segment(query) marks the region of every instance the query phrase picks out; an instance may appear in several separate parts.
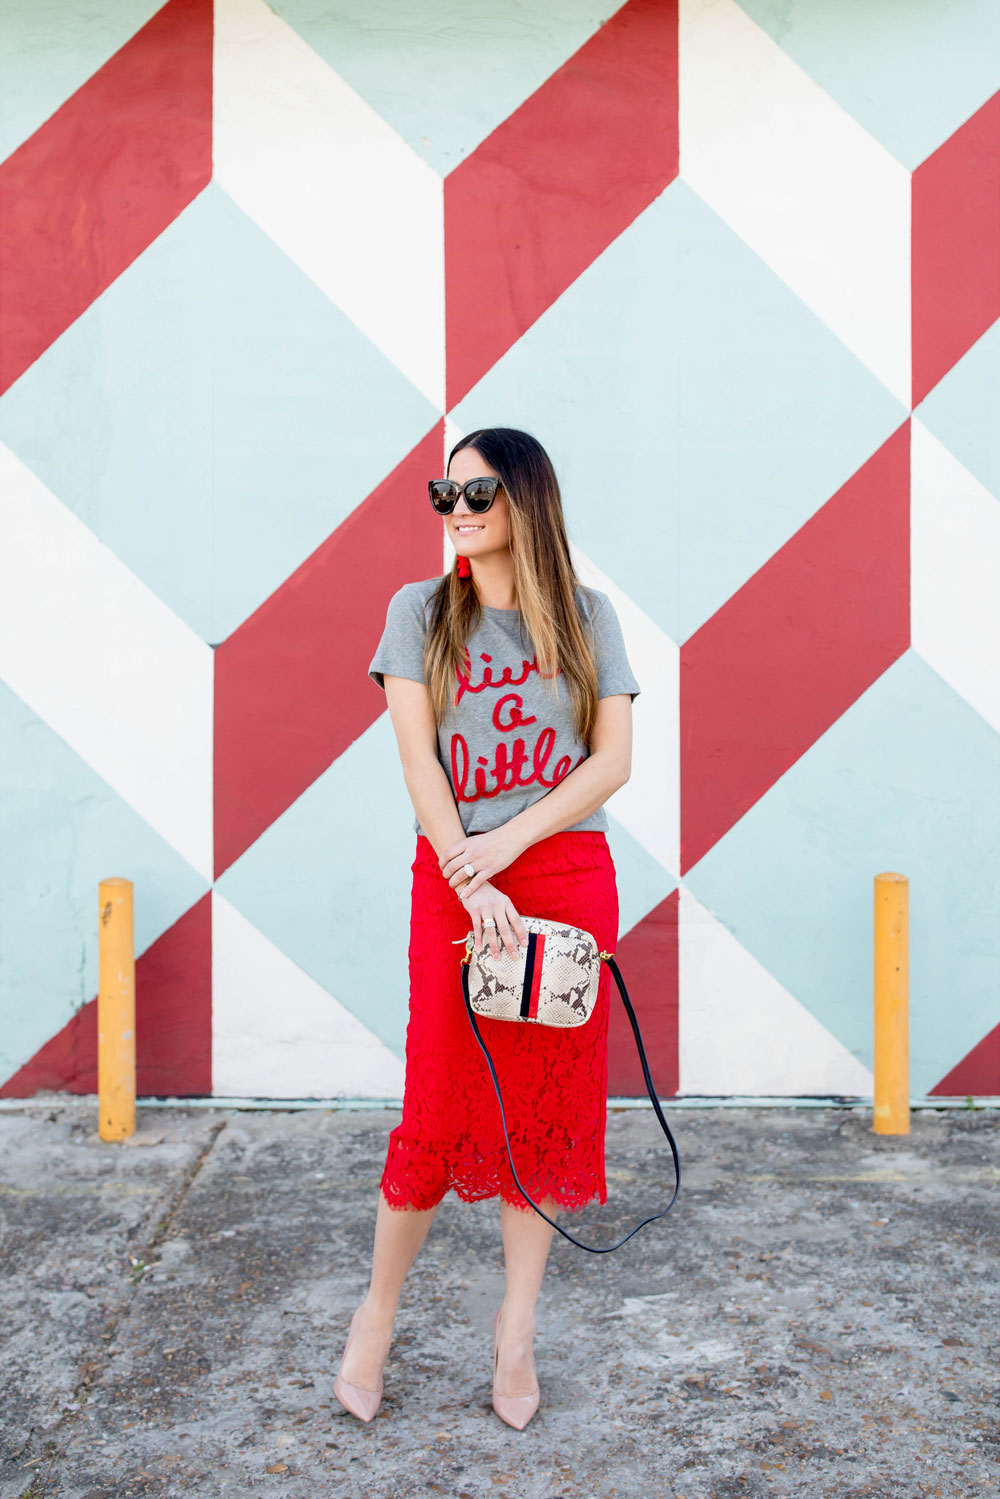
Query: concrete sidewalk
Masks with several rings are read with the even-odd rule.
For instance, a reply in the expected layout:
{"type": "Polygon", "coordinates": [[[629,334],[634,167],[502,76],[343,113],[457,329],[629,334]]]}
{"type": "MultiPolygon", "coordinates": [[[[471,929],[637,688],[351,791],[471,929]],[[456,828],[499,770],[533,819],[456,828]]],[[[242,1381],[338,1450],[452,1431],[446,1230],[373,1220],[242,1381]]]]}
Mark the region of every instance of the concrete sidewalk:
{"type": "MultiPolygon", "coordinates": [[[[366,1287],[377,1185],[394,1112],[140,1109],[138,1133],[125,1145],[105,1145],[96,1135],[96,1100],[55,1097],[0,1116],[4,1355],[0,1493],[61,1499],[278,1494],[311,1499],[439,1495],[539,1499],[720,1499],[794,1495],[814,1499],[984,1499],[1000,1491],[997,1367],[999,1115],[984,1111],[914,1112],[908,1137],[875,1137],[868,1112],[839,1109],[674,1110],[669,1117],[681,1154],[684,1185],[673,1211],[612,1255],[587,1255],[556,1235],[539,1306],[536,1353],[543,1400],[523,1434],[502,1425],[490,1408],[491,1320],[503,1292],[497,1205],[445,1199],[404,1292],[379,1416],[367,1427],[342,1411],[331,1392],[350,1314],[366,1287]]],[[[665,1201],[672,1183],[671,1158],[650,1110],[629,1109],[608,1115],[609,1203],[579,1216],[576,1231],[604,1242],[665,1201]]]]}

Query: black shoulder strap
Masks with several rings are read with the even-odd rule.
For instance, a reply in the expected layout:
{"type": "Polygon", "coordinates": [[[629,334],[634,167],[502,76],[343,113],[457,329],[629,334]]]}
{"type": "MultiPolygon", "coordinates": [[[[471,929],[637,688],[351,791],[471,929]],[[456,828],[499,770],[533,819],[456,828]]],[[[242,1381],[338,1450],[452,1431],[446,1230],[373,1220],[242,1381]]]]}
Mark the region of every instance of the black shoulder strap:
{"type": "Polygon", "coordinates": [[[519,1191],[532,1208],[566,1238],[581,1248],[596,1253],[610,1252],[618,1248],[643,1227],[663,1216],[669,1211],[677,1197],[680,1185],[680,1164],[676,1144],[659,1103],[651,1076],[636,1016],[616,961],[612,956],[606,960],[614,976],[635,1037],[648,1093],[660,1125],[669,1143],[673,1158],[675,1173],[675,1188],[669,1203],[662,1211],[644,1219],[617,1243],[606,1246],[594,1246],[582,1242],[547,1215],[524,1190],[514,1167],[501,1092],[494,1064],[480,1033],[475,1014],[470,1003],[468,980],[468,963],[461,964],[462,985],[465,1004],[477,1042],[486,1059],[498,1101],[512,1175],[519,1191]]]}

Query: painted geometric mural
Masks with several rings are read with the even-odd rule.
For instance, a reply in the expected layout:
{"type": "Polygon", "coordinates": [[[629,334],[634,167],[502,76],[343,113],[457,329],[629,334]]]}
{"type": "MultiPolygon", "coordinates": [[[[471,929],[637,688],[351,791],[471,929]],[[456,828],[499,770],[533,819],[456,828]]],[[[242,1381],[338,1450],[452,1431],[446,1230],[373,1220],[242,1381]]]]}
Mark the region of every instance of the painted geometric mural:
{"type": "MultiPolygon", "coordinates": [[[[279,1098],[399,1098],[403,1076],[412,819],[383,695],[365,674],[393,591],[449,561],[424,488],[460,434],[488,424],[527,427],[554,458],[580,574],[612,596],[639,683],[632,779],[607,803],[621,898],[620,952],[662,1096],[871,1096],[873,877],[887,869],[910,879],[911,1095],[1000,1095],[1000,8],[991,0],[944,6],[782,0],[569,0],[534,8],[493,0],[172,0],[8,1],[0,30],[0,1095],[96,1090],[97,882],[114,874],[134,881],[139,1094],[279,1098]]],[[[611,1094],[644,1093],[627,1022],[613,1013],[611,1094]]]]}

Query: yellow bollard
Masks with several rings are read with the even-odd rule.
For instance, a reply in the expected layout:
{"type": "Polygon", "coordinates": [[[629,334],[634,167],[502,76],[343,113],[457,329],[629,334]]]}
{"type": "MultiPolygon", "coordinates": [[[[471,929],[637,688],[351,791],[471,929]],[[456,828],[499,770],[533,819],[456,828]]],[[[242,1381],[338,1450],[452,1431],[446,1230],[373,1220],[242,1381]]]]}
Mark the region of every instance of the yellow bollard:
{"type": "Polygon", "coordinates": [[[909,1082],[908,968],[908,877],[894,872],[882,872],[874,878],[874,1094],[873,1131],[882,1134],[907,1134],[910,1130],[909,1082]]]}
{"type": "Polygon", "coordinates": [[[134,1133],[136,1081],[135,1052],[135,976],[133,918],[133,885],[130,879],[115,877],[99,881],[98,1089],[99,1099],[99,1134],[103,1140],[120,1141],[134,1133]]]}

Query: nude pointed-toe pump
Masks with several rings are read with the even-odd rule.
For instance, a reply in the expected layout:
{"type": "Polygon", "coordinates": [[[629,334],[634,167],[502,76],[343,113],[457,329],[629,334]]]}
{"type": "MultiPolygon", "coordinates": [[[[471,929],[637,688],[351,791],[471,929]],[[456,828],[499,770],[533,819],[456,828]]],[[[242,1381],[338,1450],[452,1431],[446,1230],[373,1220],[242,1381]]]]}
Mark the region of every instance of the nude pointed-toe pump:
{"type": "Polygon", "coordinates": [[[499,1309],[494,1319],[493,1340],[493,1383],[492,1400],[493,1408],[499,1417],[507,1424],[519,1430],[524,1429],[539,1407],[540,1399],[540,1388],[536,1385],[535,1391],[525,1396],[504,1396],[499,1394],[496,1388],[496,1377],[498,1358],[498,1326],[500,1314],[499,1309]]]}
{"type": "Polygon", "coordinates": [[[341,1371],[353,1338],[359,1307],[352,1316],[347,1340],[339,1368],[333,1384],[333,1392],[338,1401],[351,1413],[367,1422],[372,1420],[380,1406],[383,1390],[383,1380],[380,1375],[378,1387],[373,1390],[347,1381],[342,1378],[341,1371]]]}

